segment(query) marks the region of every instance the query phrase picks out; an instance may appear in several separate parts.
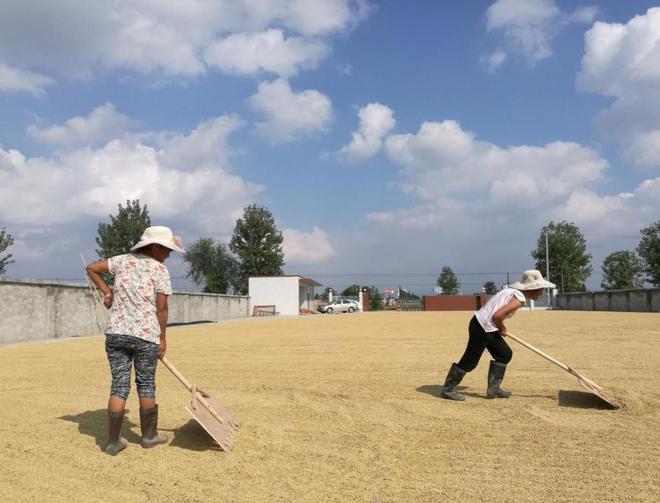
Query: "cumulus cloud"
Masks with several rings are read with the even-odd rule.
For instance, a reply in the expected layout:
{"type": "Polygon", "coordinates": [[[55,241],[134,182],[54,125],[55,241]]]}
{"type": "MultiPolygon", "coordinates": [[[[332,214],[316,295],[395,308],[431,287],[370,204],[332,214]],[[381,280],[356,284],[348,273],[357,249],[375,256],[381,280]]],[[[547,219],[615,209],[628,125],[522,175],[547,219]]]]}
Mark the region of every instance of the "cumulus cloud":
{"type": "Polygon", "coordinates": [[[538,211],[561,206],[574,191],[594,184],[602,178],[608,163],[590,148],[568,142],[554,142],[541,146],[519,146],[501,147],[489,142],[477,140],[474,134],[461,128],[459,122],[449,121],[423,123],[416,134],[391,135],[386,142],[386,151],[389,158],[401,167],[404,180],[399,184],[405,192],[425,202],[443,205],[443,212],[462,207],[456,202],[463,198],[473,200],[472,206],[487,207],[490,212],[496,211],[505,214],[515,211],[538,211]]]}
{"type": "Polygon", "coordinates": [[[597,93],[614,98],[614,103],[596,117],[596,123],[604,133],[620,142],[627,157],[639,165],[649,167],[660,167],[660,152],[657,141],[660,136],[660,8],[650,8],[645,15],[636,16],[625,24],[597,22],[585,35],[585,51],[577,81],[578,88],[583,91],[597,93]]]}
{"type": "Polygon", "coordinates": [[[209,65],[217,67],[224,72],[230,74],[252,74],[260,72],[270,72],[287,78],[297,73],[300,68],[315,68],[320,60],[328,53],[328,47],[320,40],[310,40],[300,37],[292,37],[286,38],[282,30],[271,29],[266,31],[257,33],[237,33],[212,43],[205,51],[205,60],[209,65]]]}
{"type": "Polygon", "coordinates": [[[254,201],[262,187],[230,173],[222,163],[228,156],[226,152],[226,136],[240,125],[234,117],[220,117],[202,124],[188,135],[170,135],[159,148],[133,139],[114,139],[100,148],[85,147],[60,151],[53,157],[27,157],[17,150],[0,150],[0,171],[3,181],[0,191],[0,220],[9,224],[40,227],[71,223],[87,216],[104,216],[115,211],[117,203],[129,199],[139,199],[162,217],[175,217],[186,222],[201,232],[228,232],[244,206],[254,201]]]}
{"type": "Polygon", "coordinates": [[[27,92],[37,96],[43,95],[46,87],[53,84],[53,80],[43,75],[29,71],[13,68],[0,62],[0,92],[4,91],[11,92],[27,92]]]}
{"type": "Polygon", "coordinates": [[[312,232],[307,233],[288,228],[283,230],[283,248],[285,256],[286,263],[309,264],[323,263],[329,258],[335,255],[330,239],[327,233],[314,225],[312,232]]]}
{"type": "Polygon", "coordinates": [[[59,146],[96,145],[118,137],[137,126],[137,122],[118,112],[113,104],[107,102],[105,105],[98,107],[85,117],[75,117],[67,120],[64,124],[48,126],[41,128],[35,125],[28,126],[28,133],[37,140],[59,146]]]}
{"type": "MultiPolygon", "coordinates": [[[[9,67],[14,70],[5,80],[13,83],[0,88],[14,90],[17,81],[30,92],[42,90],[48,82],[42,74],[67,78],[91,78],[98,69],[127,69],[142,73],[159,72],[166,75],[195,77],[205,71],[204,53],[209,50],[212,64],[217,64],[218,51],[240,40],[228,38],[233,34],[263,31],[272,26],[279,26],[304,36],[272,42],[271,54],[279,60],[278,72],[288,65],[312,65],[321,55],[322,44],[314,39],[352,28],[369,14],[371,7],[366,1],[336,0],[272,0],[264,3],[251,0],[227,0],[212,2],[205,0],[189,0],[183,3],[177,0],[147,1],[60,0],[47,2],[36,0],[8,0],[3,3],[3,14],[0,18],[0,61],[6,74],[9,67]]],[[[220,66],[234,72],[246,69],[225,56],[220,66]]],[[[266,62],[252,59],[251,65],[267,66],[266,62]]]]}
{"type": "Polygon", "coordinates": [[[489,73],[493,73],[506,61],[507,57],[507,53],[499,48],[489,56],[481,58],[481,63],[485,66],[489,73]]]}
{"type": "Polygon", "coordinates": [[[393,115],[393,111],[388,107],[379,103],[371,103],[360,109],[358,113],[360,122],[358,131],[352,133],[352,140],[350,144],[344,146],[338,153],[339,157],[349,162],[358,162],[366,159],[378,153],[382,147],[383,139],[394,127],[396,123],[393,115]]]}
{"type": "Polygon", "coordinates": [[[271,82],[263,82],[259,85],[257,93],[248,99],[251,107],[257,112],[265,116],[266,120],[255,125],[257,133],[267,138],[273,143],[283,143],[292,141],[300,137],[321,133],[325,131],[332,117],[332,105],[330,99],[325,95],[315,90],[307,90],[299,92],[293,92],[287,80],[278,79],[271,82]]]}
{"type": "MultiPolygon", "coordinates": [[[[502,34],[506,43],[514,51],[521,54],[529,63],[534,64],[553,55],[551,44],[553,39],[561,29],[572,23],[581,23],[590,24],[598,13],[598,9],[594,7],[581,7],[570,13],[562,12],[557,6],[554,0],[497,0],[486,11],[486,27],[489,32],[497,32],[502,34]]],[[[503,61],[501,55],[497,56],[499,49],[487,60],[489,69],[493,72],[503,61]]]]}

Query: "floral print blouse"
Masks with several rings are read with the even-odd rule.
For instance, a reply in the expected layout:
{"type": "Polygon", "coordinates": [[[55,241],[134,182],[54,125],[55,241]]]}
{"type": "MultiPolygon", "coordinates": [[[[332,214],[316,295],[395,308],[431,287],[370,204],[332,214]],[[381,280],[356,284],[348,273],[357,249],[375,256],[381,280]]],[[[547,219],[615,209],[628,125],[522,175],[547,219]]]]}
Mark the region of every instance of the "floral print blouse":
{"type": "Polygon", "coordinates": [[[142,254],[131,253],[108,258],[109,272],[114,276],[113,301],[107,326],[106,333],[129,335],[151,342],[159,344],[160,328],[156,314],[156,299],[158,292],[169,296],[172,292],[169,272],[165,266],[153,258],[142,254]]]}

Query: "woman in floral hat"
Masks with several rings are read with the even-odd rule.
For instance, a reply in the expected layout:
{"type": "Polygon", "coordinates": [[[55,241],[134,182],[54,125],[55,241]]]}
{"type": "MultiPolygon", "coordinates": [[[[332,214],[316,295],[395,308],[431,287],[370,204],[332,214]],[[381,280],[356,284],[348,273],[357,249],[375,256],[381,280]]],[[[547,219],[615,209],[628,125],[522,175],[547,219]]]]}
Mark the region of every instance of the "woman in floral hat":
{"type": "Polygon", "coordinates": [[[127,442],[120,435],[126,401],[130,390],[131,366],[135,366],[137,392],[139,397],[142,438],[141,445],[148,448],[167,442],[167,436],[157,434],[158,408],[155,399],[155,374],[158,358],[163,357],[166,351],[166,328],[168,316],[168,297],[172,292],[169,272],[163,263],[173,251],[184,253],[181,242],[168,227],[154,226],[146,229],[138,243],[132,248],[130,253],[96,261],[87,267],[87,273],[104,295],[103,303],[110,311],[107,325],[105,346],[111,370],[112,382],[108,405],[109,431],[109,442],[104,452],[115,455],[127,447],[127,442]],[[112,291],[103,279],[104,272],[114,276],[114,286],[112,291]]]}

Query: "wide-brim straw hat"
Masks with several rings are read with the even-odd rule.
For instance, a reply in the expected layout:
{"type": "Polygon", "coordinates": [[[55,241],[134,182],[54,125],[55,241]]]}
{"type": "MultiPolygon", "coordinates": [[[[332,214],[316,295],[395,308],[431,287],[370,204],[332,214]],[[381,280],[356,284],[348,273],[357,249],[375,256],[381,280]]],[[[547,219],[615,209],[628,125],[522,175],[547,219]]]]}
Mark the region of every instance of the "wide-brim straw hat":
{"type": "Polygon", "coordinates": [[[556,285],[544,279],[541,273],[537,270],[529,270],[524,272],[523,272],[521,281],[511,284],[510,287],[520,290],[535,290],[543,288],[555,288],[556,285]]]}
{"type": "Polygon", "coordinates": [[[174,236],[170,228],[163,226],[152,226],[145,229],[138,243],[130,249],[133,251],[142,248],[151,244],[158,244],[177,252],[185,253],[181,239],[177,236],[174,236]]]}

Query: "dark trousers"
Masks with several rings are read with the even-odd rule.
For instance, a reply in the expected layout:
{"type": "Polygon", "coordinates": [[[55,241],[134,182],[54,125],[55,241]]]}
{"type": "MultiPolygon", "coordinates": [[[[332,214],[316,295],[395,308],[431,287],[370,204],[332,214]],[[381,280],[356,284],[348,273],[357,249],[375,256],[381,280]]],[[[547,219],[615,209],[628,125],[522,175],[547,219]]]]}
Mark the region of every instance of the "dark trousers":
{"type": "Polygon", "coordinates": [[[133,336],[107,333],[105,346],[112,377],[111,394],[127,400],[130,389],[130,381],[132,364],[135,363],[135,378],[138,396],[148,398],[155,398],[155,375],[159,351],[159,345],[133,336]]]}
{"type": "Polygon", "coordinates": [[[469,324],[469,338],[467,346],[463,355],[457,365],[466,372],[470,372],[476,368],[483,353],[487,349],[495,361],[504,364],[508,364],[512,357],[512,351],[499,332],[485,332],[474,315],[469,324]]]}

